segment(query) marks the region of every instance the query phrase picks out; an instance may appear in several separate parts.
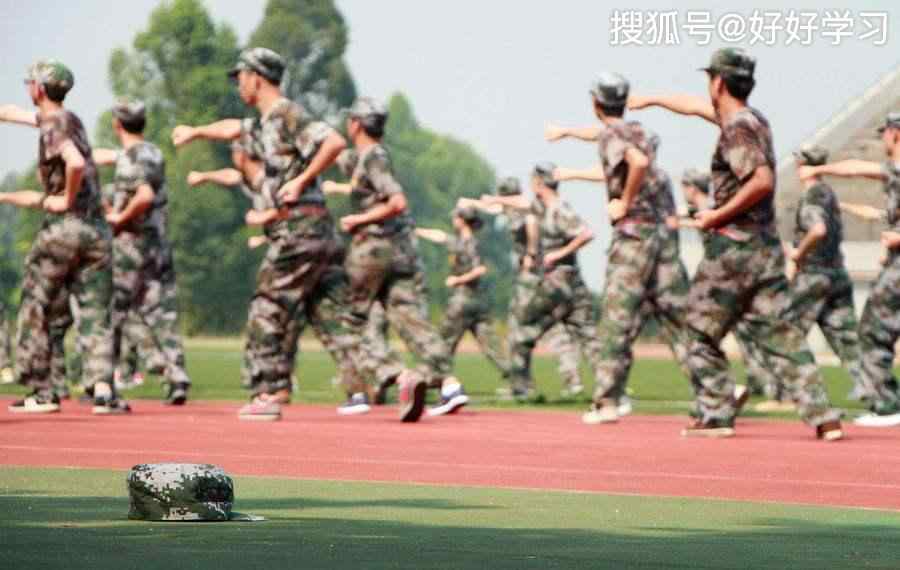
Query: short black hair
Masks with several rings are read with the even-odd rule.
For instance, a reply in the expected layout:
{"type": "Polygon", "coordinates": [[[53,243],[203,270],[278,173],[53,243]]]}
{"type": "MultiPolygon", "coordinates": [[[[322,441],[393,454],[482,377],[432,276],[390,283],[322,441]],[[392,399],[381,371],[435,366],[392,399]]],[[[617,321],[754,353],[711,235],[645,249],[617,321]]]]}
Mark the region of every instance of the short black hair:
{"type": "Polygon", "coordinates": [[[50,100],[56,103],[63,103],[64,100],[68,92],[68,88],[60,86],[53,86],[45,84],[42,84],[45,93],[50,100]]]}
{"type": "Polygon", "coordinates": [[[367,135],[375,139],[380,139],[384,136],[386,121],[386,116],[371,115],[364,117],[352,117],[359,122],[362,128],[367,135]]]}
{"type": "Polygon", "coordinates": [[[622,104],[610,105],[601,103],[595,99],[594,104],[602,111],[604,115],[613,118],[620,118],[624,116],[626,105],[622,104]]]}
{"type": "Polygon", "coordinates": [[[748,98],[755,86],[755,79],[751,77],[742,77],[732,74],[720,74],[721,77],[729,94],[739,100],[745,100],[748,98]]]}
{"type": "Polygon", "coordinates": [[[142,134],[145,128],[146,120],[143,116],[139,118],[134,118],[126,121],[120,118],[117,118],[123,129],[130,134],[142,134]]]}

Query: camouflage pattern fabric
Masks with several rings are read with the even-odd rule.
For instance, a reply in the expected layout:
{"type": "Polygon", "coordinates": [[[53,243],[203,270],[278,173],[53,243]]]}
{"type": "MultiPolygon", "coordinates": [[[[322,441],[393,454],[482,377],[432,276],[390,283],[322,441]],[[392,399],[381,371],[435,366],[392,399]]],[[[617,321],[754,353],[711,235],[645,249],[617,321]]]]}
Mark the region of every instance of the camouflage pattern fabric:
{"type": "Polygon", "coordinates": [[[307,324],[311,324],[336,361],[342,379],[354,385],[362,385],[356,353],[364,331],[366,313],[356,314],[348,310],[350,301],[346,275],[342,268],[332,219],[326,207],[319,180],[315,180],[306,187],[295,204],[283,204],[276,194],[282,186],[305,171],[323,142],[334,131],[326,123],[313,121],[301,105],[281,98],[266,116],[242,121],[241,141],[249,150],[249,156],[261,158],[265,168],[265,177],[260,186],[268,207],[277,207],[288,213],[284,218],[265,227],[269,248],[258,273],[256,289],[249,310],[245,356],[246,375],[255,394],[290,389],[295,347],[286,351],[287,345],[294,345],[307,324]]]}
{"type": "Polygon", "coordinates": [[[0,299],[0,370],[10,368],[12,364],[10,352],[11,348],[9,332],[9,325],[6,302],[0,299]]]}
{"type": "MultiPolygon", "coordinates": [[[[385,147],[380,144],[375,144],[365,150],[356,160],[350,183],[352,187],[350,198],[352,210],[356,213],[361,213],[386,202],[394,195],[403,193],[403,189],[394,177],[390,155],[385,147]]],[[[354,234],[364,233],[373,236],[390,236],[413,227],[412,219],[406,212],[389,219],[354,229],[354,234]]]]}
{"type": "MultiPolygon", "coordinates": [[[[471,332],[485,355],[498,369],[505,378],[508,374],[509,367],[506,356],[502,352],[499,341],[494,330],[487,297],[480,285],[478,279],[453,288],[440,330],[440,335],[446,344],[451,355],[455,354],[459,342],[466,331],[471,332]]],[[[467,238],[458,235],[450,238],[447,244],[450,262],[450,274],[454,276],[463,275],[482,265],[482,261],[478,252],[478,242],[474,235],[467,238]]]]}
{"type": "Polygon", "coordinates": [[[190,464],[162,463],[136,465],[128,473],[127,482],[130,504],[128,518],[134,520],[161,521],[226,521],[230,519],[234,500],[234,487],[232,479],[219,467],[207,464],[190,464]]]}
{"type": "Polygon", "coordinates": [[[81,185],[73,207],[64,215],[46,214],[25,261],[21,303],[17,319],[16,358],[16,375],[20,383],[30,386],[35,391],[48,393],[52,390],[51,369],[53,355],[50,339],[54,308],[66,303],[69,295],[73,295],[81,311],[78,332],[84,347],[84,381],[88,386],[100,381],[112,384],[112,332],[110,326],[110,303],[112,292],[111,258],[111,232],[101,214],[99,181],[87,135],[80,119],[71,112],[61,111],[47,115],[38,114],[40,134],[38,165],[39,176],[48,195],[62,195],[65,191],[65,163],[61,155],[66,145],[73,144],[85,160],[81,185]]]}
{"type": "Polygon", "coordinates": [[[832,188],[823,182],[818,182],[809,188],[802,194],[797,210],[794,237],[794,247],[798,246],[814,226],[821,223],[826,227],[827,233],[806,256],[803,261],[803,268],[814,268],[837,269],[844,267],[844,258],[840,247],[843,240],[843,226],[837,198],[832,188]]]}
{"type": "MultiPolygon", "coordinates": [[[[625,159],[627,151],[633,148],[652,158],[655,154],[649,139],[649,135],[638,122],[628,122],[618,121],[608,125],[599,132],[598,143],[600,160],[606,179],[609,200],[622,198],[628,173],[628,165],[625,159]]],[[[626,222],[628,218],[650,221],[657,219],[657,207],[655,195],[659,186],[663,183],[662,178],[663,174],[652,161],[646,171],[640,188],[626,215],[626,222]]]]}
{"type": "MultiPolygon", "coordinates": [[[[879,413],[891,413],[900,411],[900,386],[893,372],[895,345],[900,335],[900,253],[896,249],[890,253],[888,263],[882,269],[873,287],[863,312],[859,327],[859,337],[861,345],[864,399],[872,410],[879,413]]],[[[887,196],[887,222],[894,231],[900,230],[900,165],[889,161],[883,165],[884,181],[884,190],[887,196]]]]}
{"type": "MultiPolygon", "coordinates": [[[[591,365],[596,375],[600,362],[601,345],[596,330],[596,314],[591,294],[581,278],[576,256],[572,255],[561,259],[543,274],[522,272],[519,279],[525,299],[515,299],[514,303],[527,302],[521,307],[517,307],[515,329],[510,334],[510,378],[514,390],[523,391],[533,388],[534,382],[531,373],[531,358],[536,344],[550,328],[559,323],[565,327],[591,365]]],[[[559,199],[554,205],[540,210],[540,250],[544,253],[563,247],[582,232],[586,226],[568,204],[559,199]]]]}
{"type": "Polygon", "coordinates": [[[745,368],[744,372],[747,388],[754,394],[763,395],[771,400],[782,400],[787,398],[780,381],[769,371],[764,350],[760,346],[758,339],[753,338],[753,329],[742,320],[736,323],[733,330],[731,331],[737,343],[743,359],[745,368]]]}
{"type": "Polygon", "coordinates": [[[564,326],[558,324],[550,329],[545,335],[543,341],[558,358],[558,372],[564,388],[571,388],[582,384],[579,370],[580,354],[579,348],[564,326]]]}
{"type": "Polygon", "coordinates": [[[375,369],[375,383],[381,383],[398,377],[404,371],[404,364],[402,359],[390,345],[388,333],[390,324],[387,313],[380,302],[375,302],[371,306],[363,340],[364,352],[373,363],[368,366],[369,370],[375,369]]]}
{"type": "Polygon", "coordinates": [[[705,254],[693,280],[688,300],[686,320],[690,337],[688,361],[702,419],[729,421],[735,414],[733,402],[734,381],[729,373],[729,364],[719,345],[736,321],[744,320],[750,336],[756,339],[774,376],[782,379],[785,391],[797,405],[801,417],[808,423],[815,426],[840,418],[841,413],[831,408],[820,374],[807,344],[805,332],[798,324],[780,317],[791,301],[788,283],[784,275],[784,255],[778,238],[774,236],[754,236],[743,243],[717,233],[708,238],[705,254]]]}

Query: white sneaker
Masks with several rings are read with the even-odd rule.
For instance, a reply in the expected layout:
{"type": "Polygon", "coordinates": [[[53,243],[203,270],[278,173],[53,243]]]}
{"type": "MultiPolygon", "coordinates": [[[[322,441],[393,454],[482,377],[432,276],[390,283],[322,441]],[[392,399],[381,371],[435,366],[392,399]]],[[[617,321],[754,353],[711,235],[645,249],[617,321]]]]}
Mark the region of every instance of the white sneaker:
{"type": "Polygon", "coordinates": [[[869,413],[858,417],[853,420],[854,425],[865,427],[887,427],[900,426],[900,413],[881,415],[873,413],[869,413]]]}
{"type": "Polygon", "coordinates": [[[0,385],[6,385],[15,383],[15,378],[14,373],[12,369],[7,367],[0,370],[0,385]]]}
{"type": "Polygon", "coordinates": [[[596,404],[592,404],[591,408],[587,413],[583,414],[582,419],[583,423],[590,425],[618,422],[619,416],[616,405],[612,403],[606,403],[601,405],[596,404]]]}
{"type": "Polygon", "coordinates": [[[630,397],[624,395],[619,401],[617,409],[618,416],[623,417],[629,415],[633,412],[633,403],[630,397]]]}
{"type": "Polygon", "coordinates": [[[239,419],[245,421],[277,421],[281,419],[281,407],[278,403],[269,401],[256,397],[252,401],[241,408],[239,412],[239,419]]]}
{"type": "Polygon", "coordinates": [[[355,393],[346,402],[337,408],[337,412],[339,415],[348,416],[360,415],[368,413],[371,409],[368,399],[368,395],[365,393],[355,393]]]}
{"type": "Polygon", "coordinates": [[[566,398],[572,398],[576,397],[584,392],[584,384],[573,384],[564,387],[561,391],[561,397],[566,398]]]}
{"type": "Polygon", "coordinates": [[[427,414],[432,417],[456,413],[460,409],[464,406],[469,403],[469,398],[465,393],[461,384],[457,383],[452,383],[442,388],[441,398],[439,404],[428,409],[427,414]]]}

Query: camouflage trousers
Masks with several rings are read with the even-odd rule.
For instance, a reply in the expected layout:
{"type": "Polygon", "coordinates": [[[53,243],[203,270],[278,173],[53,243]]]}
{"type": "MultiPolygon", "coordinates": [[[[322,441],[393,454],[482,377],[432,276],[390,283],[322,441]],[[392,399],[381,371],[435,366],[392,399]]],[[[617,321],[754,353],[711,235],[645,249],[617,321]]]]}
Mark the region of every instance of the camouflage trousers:
{"type": "Polygon", "coordinates": [[[367,354],[372,362],[377,362],[374,379],[375,383],[380,384],[397,378],[404,370],[404,364],[399,355],[391,348],[389,340],[389,322],[387,314],[381,302],[376,302],[371,305],[366,328],[364,333],[362,354],[367,354]]]}
{"type": "Polygon", "coordinates": [[[0,370],[12,367],[10,351],[11,349],[9,333],[9,324],[7,312],[7,307],[5,302],[0,299],[0,370]]]}
{"type": "Polygon", "coordinates": [[[505,379],[509,373],[509,366],[507,358],[503,353],[490,316],[490,309],[484,297],[484,292],[464,286],[455,288],[449,299],[443,322],[440,328],[440,335],[446,344],[451,355],[455,353],[462,336],[468,331],[472,333],[484,354],[500,372],[505,379]]]}
{"type": "Polygon", "coordinates": [[[880,413],[892,413],[900,411],[900,386],[893,372],[896,342],[900,336],[900,254],[892,253],[888,263],[881,271],[872,289],[860,320],[859,331],[863,383],[861,390],[864,400],[873,411],[880,413]]]}
{"type": "Polygon", "coordinates": [[[50,339],[51,326],[55,308],[67,303],[69,294],[74,296],[80,309],[78,334],[82,341],[84,364],[83,379],[88,386],[102,381],[112,385],[112,330],[110,324],[110,308],[112,292],[112,254],[110,229],[102,220],[88,222],[72,216],[54,217],[38,233],[26,260],[17,328],[16,374],[19,381],[37,391],[46,393],[51,391],[51,363],[53,356],[50,339]]]}
{"type": "MultiPolygon", "coordinates": [[[[561,324],[571,336],[596,373],[599,367],[601,346],[596,330],[596,316],[592,297],[576,266],[560,266],[549,271],[541,278],[538,274],[528,273],[520,275],[523,291],[517,291],[527,297],[528,288],[535,292],[524,306],[516,306],[515,326],[510,333],[510,379],[514,390],[523,391],[535,387],[531,372],[531,360],[536,343],[555,325],[561,324]]],[[[514,299],[514,303],[519,303],[522,299],[514,299]]]]}
{"type": "MultiPolygon", "coordinates": [[[[558,372],[565,386],[571,387],[582,384],[579,371],[580,352],[578,346],[563,324],[559,323],[553,326],[544,336],[546,343],[552,346],[554,353],[558,355],[558,372]]],[[[540,289],[540,279],[534,273],[526,272],[520,272],[515,281],[508,314],[507,326],[508,330],[507,343],[507,351],[511,356],[513,342],[517,335],[525,308],[529,306],[540,289]]]]}
{"type": "Polygon", "coordinates": [[[790,301],[788,283],[784,273],[784,256],[778,237],[755,236],[746,241],[736,241],[717,233],[708,238],[704,257],[699,266],[691,287],[687,309],[687,320],[690,337],[688,359],[699,412],[702,420],[731,420],[735,414],[733,395],[734,381],[729,372],[729,364],[720,346],[722,340],[736,322],[743,320],[765,354],[765,360],[773,375],[783,380],[784,388],[796,404],[801,417],[812,426],[840,418],[842,412],[831,408],[822,379],[806,340],[804,331],[797,323],[781,318],[790,301]]]}
{"type": "Polygon", "coordinates": [[[598,380],[594,395],[595,402],[606,399],[617,400],[623,396],[633,361],[632,347],[648,318],[652,316],[660,323],[663,336],[685,373],[689,375],[687,364],[687,351],[688,341],[683,317],[690,286],[686,271],[680,259],[678,240],[658,226],[648,224],[628,229],[628,233],[619,228],[615,229],[609,252],[599,332],[602,344],[602,361],[598,371],[598,380]]]}
{"type": "Polygon", "coordinates": [[[190,380],[187,374],[182,339],[178,330],[177,303],[175,292],[174,268],[164,247],[159,241],[147,236],[123,232],[114,239],[113,272],[114,289],[112,311],[114,338],[114,356],[118,364],[122,351],[122,340],[129,315],[133,314],[142,322],[154,345],[165,358],[165,380],[170,383],[189,384],[190,380]]]}
{"type": "Polygon", "coordinates": [[[744,362],[746,384],[751,393],[763,395],[772,400],[781,400],[787,397],[784,393],[782,383],[771,373],[765,360],[765,353],[760,344],[754,336],[752,328],[743,321],[738,321],[734,326],[732,333],[737,343],[744,362]]]}
{"type": "Polygon", "coordinates": [[[332,356],[349,391],[360,391],[363,385],[356,354],[365,325],[365,316],[360,317],[351,312],[347,275],[339,263],[331,230],[308,234],[284,232],[270,240],[267,252],[258,272],[256,290],[250,304],[244,362],[246,378],[254,395],[292,389],[291,380],[300,337],[307,325],[311,326],[319,339],[332,356]]]}
{"type": "Polygon", "coordinates": [[[166,368],[166,359],[164,355],[158,348],[151,333],[139,316],[132,311],[128,316],[122,330],[120,358],[117,364],[117,372],[122,379],[130,378],[141,369],[141,363],[148,372],[157,375],[164,375],[166,368]]]}
{"type": "MultiPolygon", "coordinates": [[[[346,257],[345,266],[350,280],[353,312],[367,316],[373,303],[379,301],[383,306],[389,323],[419,363],[416,369],[431,386],[440,386],[444,379],[452,375],[452,361],[448,347],[428,317],[425,278],[419,259],[414,236],[406,233],[390,238],[362,235],[355,235],[346,257]]],[[[383,371],[396,367],[397,362],[384,358],[385,351],[374,350],[367,342],[360,352],[362,369],[366,376],[375,378],[386,375],[383,371]]]]}

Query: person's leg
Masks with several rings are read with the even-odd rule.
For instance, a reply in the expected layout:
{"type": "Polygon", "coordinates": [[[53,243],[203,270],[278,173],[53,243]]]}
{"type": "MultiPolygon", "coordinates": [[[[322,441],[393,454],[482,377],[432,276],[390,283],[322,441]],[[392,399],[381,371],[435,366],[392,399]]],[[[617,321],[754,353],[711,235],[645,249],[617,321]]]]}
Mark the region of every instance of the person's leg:
{"type": "Polygon", "coordinates": [[[818,323],[827,341],[853,380],[854,385],[853,394],[859,397],[872,390],[864,386],[865,379],[862,373],[861,353],[858,330],[859,324],[856,316],[853,298],[853,284],[848,273],[843,268],[834,272],[831,278],[831,285],[827,300],[818,317],[818,323]]]}
{"type": "Polygon", "coordinates": [[[510,380],[514,396],[525,397],[534,386],[531,368],[531,362],[534,350],[539,340],[555,325],[565,326],[559,321],[571,308],[570,299],[564,298],[548,281],[540,282],[534,275],[535,283],[529,283],[528,303],[517,307],[516,328],[510,335],[510,380]]]}
{"type": "MultiPolygon", "coordinates": [[[[15,380],[12,371],[11,347],[7,306],[4,298],[0,298],[0,374],[4,375],[0,379],[0,383],[11,383],[15,380]]],[[[1,296],[6,292],[0,292],[1,296]]]]}
{"type": "Polygon", "coordinates": [[[470,328],[483,353],[499,371],[504,380],[509,376],[509,364],[507,356],[503,352],[499,339],[494,328],[492,319],[490,313],[490,309],[479,300],[480,305],[473,323],[471,324],[470,328]]]}
{"type": "Polygon", "coordinates": [[[575,341],[563,325],[559,324],[551,328],[545,336],[545,343],[552,348],[552,352],[558,357],[558,373],[562,381],[562,395],[572,396],[581,393],[584,389],[579,370],[579,366],[581,354],[575,341]]]}
{"type": "Polygon", "coordinates": [[[51,374],[51,381],[54,393],[61,399],[65,399],[69,397],[65,342],[66,335],[74,323],[68,293],[58,295],[57,301],[51,309],[50,326],[51,374]]]}
{"type": "Polygon", "coordinates": [[[451,293],[440,328],[440,336],[443,340],[452,359],[456,352],[459,342],[472,323],[466,310],[469,310],[472,300],[468,292],[456,289],[451,293]]]}
{"type": "Polygon", "coordinates": [[[862,398],[874,414],[885,416],[894,415],[900,412],[900,393],[897,380],[893,373],[893,367],[895,355],[895,345],[900,335],[900,255],[898,255],[881,271],[872,289],[859,324],[859,335],[862,363],[863,388],[867,391],[862,398]]]}

